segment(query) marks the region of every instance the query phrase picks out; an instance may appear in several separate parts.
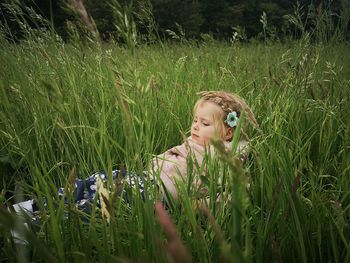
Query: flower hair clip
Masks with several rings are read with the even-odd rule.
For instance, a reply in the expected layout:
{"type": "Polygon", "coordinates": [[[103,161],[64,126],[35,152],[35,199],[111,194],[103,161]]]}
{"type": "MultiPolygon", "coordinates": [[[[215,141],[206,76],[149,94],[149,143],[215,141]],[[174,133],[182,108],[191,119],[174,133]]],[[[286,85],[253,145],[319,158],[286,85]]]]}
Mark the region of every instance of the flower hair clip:
{"type": "Polygon", "coordinates": [[[227,123],[228,126],[232,128],[237,126],[238,119],[237,114],[237,112],[235,111],[231,111],[233,112],[230,112],[227,116],[226,120],[223,122],[227,123]]]}

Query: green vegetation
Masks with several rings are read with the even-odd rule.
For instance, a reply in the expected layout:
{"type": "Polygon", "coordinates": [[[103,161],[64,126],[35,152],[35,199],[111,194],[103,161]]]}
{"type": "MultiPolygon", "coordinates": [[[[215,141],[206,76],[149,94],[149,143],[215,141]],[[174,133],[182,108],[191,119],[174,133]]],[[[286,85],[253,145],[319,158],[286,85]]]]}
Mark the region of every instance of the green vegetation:
{"type": "Polygon", "coordinates": [[[350,126],[348,120],[350,112],[349,52],[348,45],[311,45],[307,38],[286,44],[227,44],[213,41],[201,43],[168,44],[138,47],[132,52],[112,44],[88,45],[58,42],[49,39],[28,41],[18,45],[9,44],[2,38],[0,58],[1,133],[0,137],[1,161],[1,202],[6,205],[5,191],[16,187],[24,192],[26,198],[34,195],[40,200],[45,196],[49,204],[47,214],[42,207],[42,223],[29,233],[31,245],[24,250],[14,246],[9,230],[15,223],[2,207],[0,219],[1,244],[0,258],[11,261],[29,259],[35,261],[45,261],[53,258],[59,261],[105,261],[126,260],[165,261],[164,237],[154,215],[153,200],[142,202],[136,195],[130,208],[119,198],[115,199],[110,225],[103,220],[98,209],[94,208],[92,214],[86,215],[71,205],[65,208],[62,201],[58,201],[57,186],[68,184],[67,179],[74,166],[82,179],[100,168],[108,171],[123,164],[128,170],[143,171],[152,156],[182,142],[182,133],[186,134],[191,121],[191,110],[198,90],[228,90],[241,94],[253,108],[262,132],[250,131],[254,151],[244,172],[238,164],[226,163],[225,158],[212,164],[209,169],[211,200],[215,200],[216,181],[220,178],[226,182],[233,202],[211,203],[210,210],[216,219],[208,221],[203,213],[193,210],[192,197],[184,190],[180,204],[169,211],[182,238],[192,254],[194,262],[218,262],[223,260],[241,262],[291,261],[300,262],[344,262],[350,260],[349,235],[350,198],[349,165],[350,126]],[[215,221],[222,231],[221,240],[215,227],[215,221]]]}
{"type": "Polygon", "coordinates": [[[263,39],[267,36],[281,40],[292,37],[299,39],[305,32],[309,32],[315,41],[327,41],[336,39],[349,40],[350,0],[302,0],[298,1],[280,0],[195,0],[83,0],[45,0],[4,0],[0,7],[0,24],[6,25],[15,39],[22,39],[29,27],[54,28],[63,39],[69,39],[73,32],[78,32],[86,37],[127,42],[131,39],[125,39],[125,33],[132,35],[135,43],[153,43],[159,38],[165,39],[173,37],[169,32],[185,35],[189,39],[201,39],[208,34],[214,38],[227,40],[237,33],[245,40],[253,38],[263,39]],[[23,28],[24,19],[28,22],[28,28],[23,28]],[[48,23],[41,22],[40,16],[46,19],[48,23]],[[261,17],[265,24],[261,24],[261,17]]]}
{"type": "MultiPolygon", "coordinates": [[[[121,197],[114,194],[112,182],[107,185],[111,190],[109,211],[111,215],[109,224],[102,216],[99,208],[93,206],[90,214],[76,208],[71,191],[67,191],[68,206],[58,197],[57,186],[70,188],[76,177],[85,178],[100,169],[110,174],[112,169],[123,167],[130,171],[143,172],[153,156],[181,143],[190,130],[192,106],[197,99],[196,92],[203,90],[226,90],[240,94],[252,106],[261,130],[248,130],[253,148],[245,167],[223,153],[209,163],[207,177],[202,179],[209,187],[208,210],[197,209],[196,195],[190,185],[180,186],[180,200],[167,209],[194,262],[350,262],[350,256],[350,59],[349,43],[345,42],[348,32],[349,13],[343,8],[337,24],[332,11],[321,5],[305,17],[300,5],[285,17],[297,32],[298,40],[293,40],[292,33],[280,38],[270,20],[270,12],[259,13],[261,32],[256,38],[247,39],[244,25],[235,27],[234,32],[222,30],[219,34],[230,34],[230,42],[218,42],[211,34],[201,35],[202,40],[188,40],[189,32],[195,36],[206,22],[198,14],[196,23],[187,25],[192,31],[180,24],[165,27],[173,42],[161,41],[155,17],[164,11],[160,1],[152,1],[154,13],[134,11],[135,6],[122,6],[118,0],[108,10],[114,17],[116,34],[109,43],[101,42],[107,22],[99,21],[97,14],[103,16],[107,3],[97,7],[94,1],[86,1],[95,21],[88,16],[79,18],[84,30],[67,21],[67,38],[64,42],[50,25],[56,21],[48,22],[30,9],[14,5],[3,5],[16,21],[1,20],[0,49],[0,199],[0,261],[37,262],[131,262],[136,261],[169,262],[165,235],[156,219],[154,204],[160,197],[155,185],[149,185],[148,198],[143,202],[138,194],[131,194],[131,206],[127,205],[121,197]],[[10,201],[22,201],[34,197],[38,200],[40,223],[27,219],[29,230],[24,229],[20,219],[7,211],[10,201]],[[21,233],[29,242],[28,246],[15,245],[11,230],[21,233]],[[9,200],[6,192],[16,189],[15,200],[9,200]],[[218,191],[222,196],[222,203],[215,202],[218,191]],[[22,38],[15,38],[18,33],[23,34],[22,38]],[[44,198],[48,205],[43,207],[44,198]]],[[[241,9],[228,9],[226,1],[220,1],[227,12],[241,9]]],[[[274,9],[273,1],[264,1],[266,7],[274,9]]],[[[199,12],[199,2],[192,2],[191,7],[199,12]]],[[[225,27],[229,24],[223,17],[219,24],[225,27]]]]}

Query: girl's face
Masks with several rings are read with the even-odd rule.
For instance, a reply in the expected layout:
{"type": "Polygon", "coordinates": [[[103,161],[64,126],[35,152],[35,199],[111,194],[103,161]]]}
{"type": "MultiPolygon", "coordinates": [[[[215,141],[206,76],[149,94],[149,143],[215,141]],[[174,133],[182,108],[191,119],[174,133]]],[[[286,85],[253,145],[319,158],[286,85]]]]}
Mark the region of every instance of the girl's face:
{"type": "Polygon", "coordinates": [[[199,144],[204,145],[209,144],[211,140],[215,137],[219,139],[225,139],[225,132],[226,128],[218,126],[222,124],[217,121],[222,119],[223,112],[221,108],[217,105],[209,101],[207,101],[198,105],[194,112],[194,117],[191,128],[191,136],[193,140],[199,144]]]}

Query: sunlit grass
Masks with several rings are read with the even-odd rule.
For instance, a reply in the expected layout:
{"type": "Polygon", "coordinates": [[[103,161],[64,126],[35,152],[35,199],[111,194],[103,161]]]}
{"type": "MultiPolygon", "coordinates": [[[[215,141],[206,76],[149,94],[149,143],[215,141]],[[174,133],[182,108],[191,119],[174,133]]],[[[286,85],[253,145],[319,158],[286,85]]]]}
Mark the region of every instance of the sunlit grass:
{"type": "Polygon", "coordinates": [[[122,166],[129,170],[140,172],[147,169],[152,156],[181,143],[190,126],[192,107],[197,98],[196,92],[202,90],[226,90],[238,93],[251,105],[262,131],[248,130],[253,147],[249,161],[244,169],[238,164],[229,164],[224,157],[209,166],[210,211],[216,220],[193,208],[192,197],[183,186],[182,200],[169,211],[182,238],[192,254],[194,262],[246,261],[343,262],[350,259],[349,237],[350,165],[350,125],[348,120],[350,111],[349,52],[347,44],[335,46],[312,45],[306,40],[292,43],[265,45],[258,44],[232,45],[214,42],[177,45],[170,44],[138,47],[132,52],[111,44],[100,46],[50,41],[30,41],[15,45],[1,40],[0,65],[0,108],[1,200],[6,205],[5,190],[13,190],[15,183],[24,193],[26,198],[36,196],[40,203],[44,196],[48,202],[48,214],[42,207],[41,224],[29,233],[30,246],[20,255],[9,232],[14,220],[3,210],[0,222],[2,248],[0,258],[14,261],[20,257],[35,261],[56,259],[63,262],[138,260],[162,262],[167,260],[162,232],[154,217],[154,200],[142,202],[139,196],[133,196],[130,208],[120,197],[116,199],[110,225],[102,219],[100,212],[95,206],[90,214],[85,214],[73,205],[66,207],[57,194],[57,186],[67,186],[67,179],[74,166],[77,170],[77,176],[83,178],[98,170],[110,171],[122,166]],[[225,200],[217,205],[214,201],[219,178],[225,183],[225,200]],[[216,230],[215,223],[221,228],[216,230]]]}

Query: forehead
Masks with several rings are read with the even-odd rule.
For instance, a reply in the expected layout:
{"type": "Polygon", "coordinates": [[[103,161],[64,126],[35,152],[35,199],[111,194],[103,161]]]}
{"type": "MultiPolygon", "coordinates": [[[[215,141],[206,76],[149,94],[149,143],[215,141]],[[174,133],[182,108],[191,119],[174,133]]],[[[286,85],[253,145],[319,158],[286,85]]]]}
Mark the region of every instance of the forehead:
{"type": "Polygon", "coordinates": [[[208,101],[204,101],[204,102],[199,103],[196,107],[194,111],[194,115],[198,117],[207,118],[213,118],[218,116],[222,113],[222,109],[216,104],[212,102],[208,101]]]}

